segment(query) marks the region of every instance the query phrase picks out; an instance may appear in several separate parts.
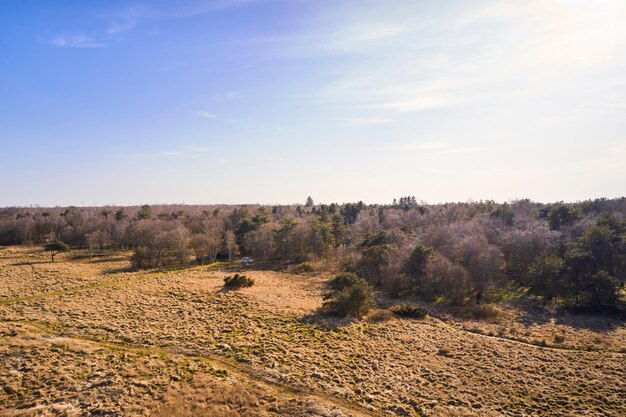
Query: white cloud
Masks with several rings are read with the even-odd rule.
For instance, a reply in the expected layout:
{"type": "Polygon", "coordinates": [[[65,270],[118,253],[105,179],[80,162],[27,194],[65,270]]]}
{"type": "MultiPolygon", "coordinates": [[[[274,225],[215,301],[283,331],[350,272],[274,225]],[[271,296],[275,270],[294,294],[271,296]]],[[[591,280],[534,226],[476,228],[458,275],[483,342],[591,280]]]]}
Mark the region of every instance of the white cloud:
{"type": "Polygon", "coordinates": [[[343,118],[335,119],[339,122],[347,126],[353,127],[357,127],[378,125],[391,123],[395,121],[395,119],[389,118],[367,117],[356,117],[354,118],[343,118]]]}
{"type": "Polygon", "coordinates": [[[209,149],[205,147],[202,147],[193,145],[189,145],[185,147],[187,148],[186,149],[193,152],[201,153],[205,153],[209,151],[209,149]]]}
{"type": "Polygon", "coordinates": [[[163,6],[159,7],[153,7],[141,5],[135,5],[108,15],[101,16],[111,22],[106,30],[106,34],[113,35],[132,30],[142,22],[147,21],[159,21],[183,19],[215,12],[226,9],[245,5],[257,0],[207,0],[188,3],[178,2],[173,2],[174,6],[172,7],[163,6]]]}
{"type": "MultiPolygon", "coordinates": [[[[147,6],[137,5],[112,13],[98,15],[101,19],[108,22],[108,26],[96,37],[110,41],[116,38],[116,35],[133,30],[144,21],[159,21],[183,19],[215,12],[226,9],[245,5],[257,0],[213,0],[183,4],[174,2],[175,6],[171,7],[152,8],[147,6]]],[[[105,46],[104,42],[89,36],[78,34],[76,35],[59,35],[50,40],[53,45],[60,47],[83,48],[97,48],[105,46]]]]}
{"type": "Polygon", "coordinates": [[[376,24],[358,25],[350,27],[344,27],[333,33],[325,40],[320,43],[318,47],[320,51],[325,51],[335,53],[350,53],[366,51],[377,44],[390,40],[408,32],[406,25],[396,23],[382,24],[376,24]]]}
{"type": "Polygon", "coordinates": [[[70,36],[59,35],[52,39],[52,44],[58,47],[81,48],[97,48],[102,47],[105,45],[99,42],[88,36],[79,34],[70,36]]]}
{"type": "Polygon", "coordinates": [[[138,155],[141,159],[163,158],[184,157],[198,157],[208,153],[210,149],[206,147],[194,145],[188,145],[180,149],[173,150],[167,151],[159,151],[150,153],[146,153],[138,155]]]}
{"type": "Polygon", "coordinates": [[[209,113],[205,111],[195,113],[195,114],[202,117],[210,119],[218,119],[231,124],[246,126],[250,126],[258,128],[265,130],[273,130],[278,131],[285,130],[283,126],[275,123],[259,122],[228,117],[219,116],[215,114],[209,113]]]}
{"type": "Polygon", "coordinates": [[[183,152],[171,151],[165,151],[163,152],[158,152],[157,155],[160,156],[168,157],[173,156],[181,156],[185,154],[183,152]]]}
{"type": "MultiPolygon", "coordinates": [[[[542,102],[542,96],[574,97],[584,93],[590,103],[593,90],[603,92],[596,101],[606,103],[605,97],[615,89],[605,88],[607,83],[615,84],[626,80],[626,26],[618,24],[626,20],[626,2],[597,0],[564,1],[560,0],[499,1],[482,2],[483,8],[459,3],[453,7],[432,8],[433,15],[424,15],[409,7],[393,19],[386,17],[385,30],[377,31],[378,15],[359,15],[351,21],[341,23],[350,29],[326,32],[344,34],[335,44],[355,47],[365,58],[343,65],[340,71],[333,67],[327,81],[309,97],[319,101],[325,106],[334,105],[340,108],[359,108],[377,111],[373,118],[392,118],[395,113],[406,113],[465,106],[491,106],[509,108],[517,103],[542,102]],[[373,27],[371,35],[355,35],[368,27],[373,27]]],[[[613,100],[611,105],[618,109],[623,101],[613,100]]],[[[574,102],[568,101],[565,105],[572,106],[574,102]]],[[[328,54],[336,52],[329,48],[328,54]]]]}
{"type": "Polygon", "coordinates": [[[398,145],[393,145],[386,148],[387,150],[403,152],[418,152],[426,154],[430,156],[441,156],[447,154],[468,154],[480,152],[482,150],[480,147],[470,146],[461,146],[451,145],[446,142],[420,142],[416,143],[410,143],[398,145]]]}
{"type": "Polygon", "coordinates": [[[214,119],[218,117],[216,114],[209,113],[205,111],[201,111],[194,114],[205,118],[214,119]]]}
{"type": "Polygon", "coordinates": [[[377,104],[362,106],[368,109],[388,110],[401,113],[417,112],[444,107],[448,107],[454,104],[456,100],[443,96],[419,96],[413,99],[378,103],[377,104]]]}
{"type": "Polygon", "coordinates": [[[138,23],[137,19],[131,19],[126,20],[110,24],[106,31],[107,34],[112,35],[129,31],[135,28],[138,23]]]}
{"type": "Polygon", "coordinates": [[[522,72],[525,76],[535,79],[552,79],[559,78],[566,74],[578,73],[609,62],[615,58],[617,50],[626,44],[626,30],[623,25],[617,25],[616,22],[623,22],[626,17],[626,8],[622,2],[595,0],[568,2],[552,0],[534,0],[525,2],[506,3],[507,7],[497,3],[490,5],[479,11],[475,17],[478,23],[494,19],[510,24],[511,29],[503,31],[503,42],[510,46],[504,53],[506,59],[501,63],[505,69],[522,72]]]}
{"type": "Polygon", "coordinates": [[[213,96],[213,100],[218,101],[230,100],[240,98],[244,96],[243,92],[237,91],[227,91],[225,92],[216,94],[213,96]]]}

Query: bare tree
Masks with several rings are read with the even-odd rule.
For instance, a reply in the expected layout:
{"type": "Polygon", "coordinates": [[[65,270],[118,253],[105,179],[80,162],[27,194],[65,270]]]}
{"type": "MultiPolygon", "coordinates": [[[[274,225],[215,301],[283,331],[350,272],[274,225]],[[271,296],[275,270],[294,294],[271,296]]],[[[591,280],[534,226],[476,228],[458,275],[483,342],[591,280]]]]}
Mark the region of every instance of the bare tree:
{"type": "Polygon", "coordinates": [[[224,235],[224,243],[228,253],[229,257],[229,261],[232,261],[233,257],[233,256],[236,252],[238,248],[235,235],[231,230],[228,230],[224,235]]]}
{"type": "Polygon", "coordinates": [[[211,217],[206,216],[202,224],[203,230],[205,236],[207,255],[210,262],[215,262],[216,259],[222,245],[223,225],[215,215],[211,215],[211,217]]]}

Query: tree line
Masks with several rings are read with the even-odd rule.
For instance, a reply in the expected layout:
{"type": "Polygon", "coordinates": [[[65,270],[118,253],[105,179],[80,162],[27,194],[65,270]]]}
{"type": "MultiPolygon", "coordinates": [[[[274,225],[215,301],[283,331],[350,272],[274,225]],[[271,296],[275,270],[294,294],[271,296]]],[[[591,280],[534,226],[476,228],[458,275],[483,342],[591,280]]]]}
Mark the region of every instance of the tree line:
{"type": "Polygon", "coordinates": [[[488,201],[429,205],[406,195],[387,205],[356,203],[314,204],[310,196],[304,205],[263,206],[259,205],[229,206],[148,205],[131,207],[13,207],[0,209],[0,245],[25,245],[64,242],[72,247],[100,251],[132,249],[134,266],[144,268],[233,260],[240,256],[249,256],[259,262],[278,267],[308,263],[331,270],[355,273],[374,287],[396,297],[415,296],[427,300],[453,304],[480,303],[502,289],[518,288],[547,303],[557,302],[584,308],[613,308],[618,305],[626,280],[626,198],[589,200],[575,203],[538,203],[527,200],[499,203],[488,201]]]}

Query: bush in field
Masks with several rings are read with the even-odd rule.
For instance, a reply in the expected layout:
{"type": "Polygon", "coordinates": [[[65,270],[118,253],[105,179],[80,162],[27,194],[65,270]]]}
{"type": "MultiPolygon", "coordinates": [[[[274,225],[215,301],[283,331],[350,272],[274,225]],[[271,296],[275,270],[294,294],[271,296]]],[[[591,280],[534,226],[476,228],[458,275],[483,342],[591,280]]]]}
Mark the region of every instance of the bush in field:
{"type": "Polygon", "coordinates": [[[70,248],[66,243],[60,241],[56,241],[48,243],[44,246],[44,250],[51,253],[51,259],[53,263],[54,261],[55,255],[61,252],[67,252],[71,249],[70,248]]]}
{"type": "Polygon", "coordinates": [[[396,315],[401,317],[405,317],[421,319],[425,318],[429,312],[425,308],[403,303],[404,304],[399,304],[392,306],[389,310],[396,315]]]}
{"type": "Polygon", "coordinates": [[[453,313],[458,316],[466,319],[482,321],[495,321],[499,314],[497,309],[490,305],[469,304],[458,308],[460,309],[453,313]]]}
{"type": "Polygon", "coordinates": [[[304,262],[299,264],[293,268],[293,272],[297,274],[301,274],[314,272],[314,268],[312,264],[308,262],[304,262]]]}
{"type": "Polygon", "coordinates": [[[342,317],[350,316],[359,318],[369,311],[373,304],[372,287],[363,279],[353,273],[344,273],[337,276],[329,282],[330,290],[323,295],[324,301],[322,308],[325,312],[342,317]]]}
{"type": "Polygon", "coordinates": [[[237,289],[241,288],[250,287],[254,284],[254,279],[250,278],[243,274],[236,274],[232,276],[228,276],[224,278],[224,287],[231,289],[237,289]]]}

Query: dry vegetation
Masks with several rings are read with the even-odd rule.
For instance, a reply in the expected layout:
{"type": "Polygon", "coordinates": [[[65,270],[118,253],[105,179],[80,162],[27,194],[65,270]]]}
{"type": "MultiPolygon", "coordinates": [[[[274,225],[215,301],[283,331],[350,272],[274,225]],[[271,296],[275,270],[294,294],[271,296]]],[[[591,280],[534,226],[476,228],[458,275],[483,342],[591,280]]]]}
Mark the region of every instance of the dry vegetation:
{"type": "Polygon", "coordinates": [[[429,318],[418,320],[374,312],[370,320],[333,319],[316,316],[328,276],[311,273],[302,275],[252,270],[245,273],[256,282],[252,287],[224,292],[223,277],[230,274],[210,265],[172,270],[129,271],[131,253],[117,252],[101,258],[77,257],[77,253],[58,255],[55,263],[36,248],[5,247],[0,250],[0,415],[35,416],[352,416],[382,415],[469,416],[620,416],[626,415],[626,327],[623,322],[603,316],[576,316],[544,309],[535,310],[509,304],[497,306],[497,316],[481,321],[462,319],[448,307],[432,308],[429,318]]]}

